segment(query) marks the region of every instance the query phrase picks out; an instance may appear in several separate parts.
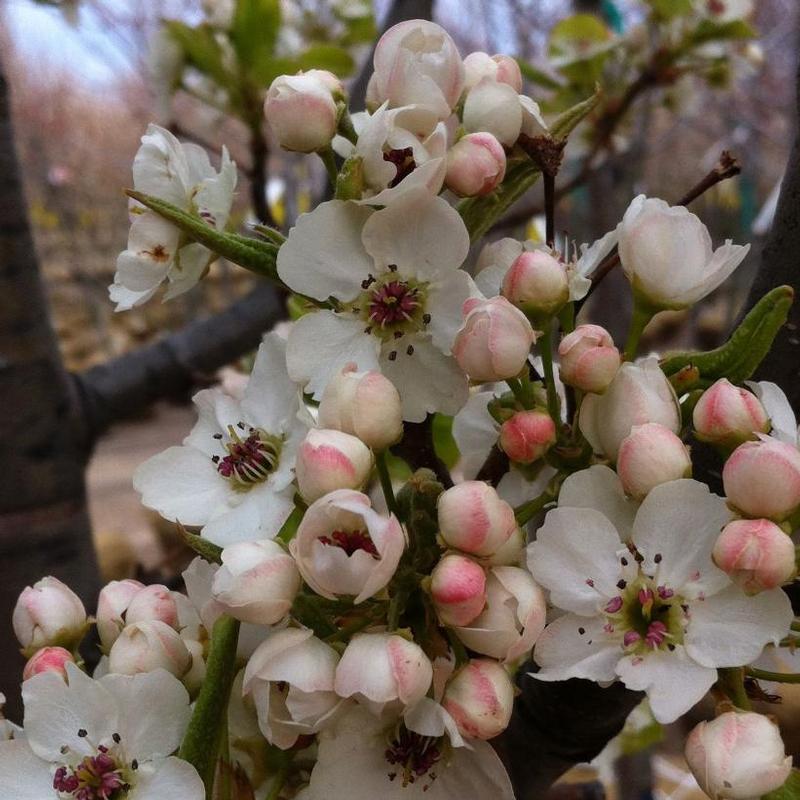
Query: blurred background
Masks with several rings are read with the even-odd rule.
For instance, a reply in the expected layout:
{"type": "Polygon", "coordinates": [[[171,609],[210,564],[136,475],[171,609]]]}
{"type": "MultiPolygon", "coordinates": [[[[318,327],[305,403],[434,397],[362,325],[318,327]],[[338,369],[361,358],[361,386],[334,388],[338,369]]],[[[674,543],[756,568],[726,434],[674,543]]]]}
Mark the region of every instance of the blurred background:
{"type": "MultiPolygon", "coordinates": [[[[8,84],[30,222],[61,355],[68,371],[79,372],[134,351],[197,318],[220,312],[253,289],[256,278],[222,261],[196,289],[166,305],[156,301],[117,315],[107,296],[118,254],[125,246],[129,226],[124,188],[131,185],[131,163],[146,125],[152,120],[207,148],[215,161],[224,142],[241,171],[233,227],[261,220],[283,230],[323,196],[325,177],[321,162],[276,150],[262,126],[261,97],[274,74],[317,65],[350,79],[354,98],[363,97],[362,67],[387,16],[404,4],[381,0],[284,0],[276,29],[263,31],[271,56],[262,63],[245,63],[227,35],[236,0],[83,0],[79,3],[0,0],[0,55],[8,84]],[[239,83],[229,81],[231,59],[242,61],[239,83]]],[[[549,116],[590,95],[599,82],[604,94],[596,112],[570,141],[560,176],[557,225],[564,248],[592,241],[615,225],[634,195],[642,192],[674,202],[714,166],[723,149],[732,151],[742,164],[742,175],[707,192],[693,208],[710,228],[715,245],[725,238],[754,244],[746,266],[720,291],[686,317],[663,315],[648,335],[652,347],[715,346],[727,335],[758,264],[760,244],[769,227],[792,138],[795,116],[795,74],[800,28],[800,2],[789,0],[440,0],[417,4],[451,32],[464,55],[475,50],[518,56],[529,93],[549,116]],[[686,15],[691,6],[693,33],[688,39],[686,15]]],[[[158,402],[114,427],[97,443],[88,466],[88,507],[103,580],[133,576],[165,582],[177,575],[189,557],[171,529],[141,507],[131,485],[132,472],[145,458],[183,439],[195,419],[186,394],[176,402],[158,402]]],[[[701,797],[680,762],[680,736],[659,730],[644,712],[598,766],[581,770],[568,779],[604,782],[611,796],[628,799],[701,797]]],[[[588,315],[617,334],[626,329],[626,296],[616,275],[595,293],[588,315]]],[[[489,236],[540,237],[541,187],[536,187],[489,236]]],[[[787,695],[773,710],[787,719],[797,707],[787,695]]],[[[800,753],[800,732],[788,724],[787,746],[800,753]]],[[[195,389],[231,374],[196,374],[195,389]]]]}

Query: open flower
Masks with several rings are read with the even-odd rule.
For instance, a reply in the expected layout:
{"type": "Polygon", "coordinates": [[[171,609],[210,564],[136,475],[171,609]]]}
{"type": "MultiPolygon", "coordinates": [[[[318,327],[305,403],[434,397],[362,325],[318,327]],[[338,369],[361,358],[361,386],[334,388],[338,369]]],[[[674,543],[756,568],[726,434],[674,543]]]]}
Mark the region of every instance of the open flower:
{"type": "MultiPolygon", "coordinates": [[[[717,668],[741,666],[755,659],[768,642],[777,643],[787,632],[793,615],[787,596],[778,588],[749,597],[712,562],[712,551],[720,530],[731,517],[724,500],[696,480],[682,479],[657,486],[647,496],[635,516],[629,541],[625,533],[631,519],[619,502],[613,486],[603,478],[590,491],[603,498],[595,509],[561,506],[549,512],[528,553],[528,564],[536,580],[550,591],[552,604],[568,612],[551,623],[538,639],[533,657],[542,669],[535,677],[551,681],[577,677],[603,682],[621,679],[629,689],[646,691],[655,717],[663,723],[673,721],[699,701],[717,678],[717,668]]],[[[588,485],[594,482],[585,470],[582,480],[588,485]]]]}
{"type": "Polygon", "coordinates": [[[239,401],[214,388],[201,391],[193,399],[199,414],[199,419],[182,446],[173,446],[143,463],[134,474],[134,487],[142,494],[142,502],[169,520],[192,526],[203,526],[202,535],[222,547],[235,542],[274,538],[294,507],[292,483],[296,450],[308,427],[298,418],[300,394],[286,373],[283,341],[274,333],[268,335],[261,345],[243,398],[239,401]]]}
{"type": "Polygon", "coordinates": [[[372,509],[369,497],[359,492],[343,489],[327,494],[312,504],[306,512],[295,536],[289,546],[305,582],[318,594],[333,599],[341,595],[354,596],[357,604],[369,598],[385,587],[394,574],[405,547],[405,535],[395,516],[381,516],[372,509]]]}
{"type": "Polygon", "coordinates": [[[96,682],[72,664],[66,664],[68,681],[53,671],[38,675],[25,682],[22,690],[25,707],[24,738],[0,742],[0,797],[21,800],[100,800],[124,795],[127,800],[161,800],[165,797],[179,797],[183,800],[204,800],[205,792],[201,778],[190,764],[170,755],[178,749],[190,718],[189,695],[179,681],[163,670],[135,676],[107,675],[96,682]]]}
{"type": "MultiPolygon", "coordinates": [[[[134,189],[168,202],[202,219],[218,231],[223,230],[228,220],[237,178],[236,166],[223,146],[220,172],[214,170],[204,149],[194,144],[181,143],[168,131],[156,125],[150,124],[135,157],[133,167],[134,189]]],[[[118,311],[129,309],[150,299],[164,280],[170,282],[164,299],[170,299],[189,290],[201,279],[216,255],[199,243],[186,243],[180,230],[155,212],[135,203],[131,207],[132,220],[127,249],[118,256],[117,268],[109,294],[118,311]]]]}
{"type": "Polygon", "coordinates": [[[407,192],[386,208],[376,212],[349,202],[335,200],[321,204],[313,212],[301,216],[277,255],[279,277],[293,290],[322,301],[332,297],[336,302],[336,310],[322,310],[302,316],[291,328],[287,349],[288,374],[319,399],[328,382],[348,363],[354,362],[360,370],[380,370],[396,386],[402,399],[404,420],[422,421],[428,412],[455,413],[467,398],[467,379],[450,354],[461,319],[461,306],[474,290],[471,278],[459,268],[469,249],[469,236],[460,215],[444,201],[421,188],[407,192]]]}

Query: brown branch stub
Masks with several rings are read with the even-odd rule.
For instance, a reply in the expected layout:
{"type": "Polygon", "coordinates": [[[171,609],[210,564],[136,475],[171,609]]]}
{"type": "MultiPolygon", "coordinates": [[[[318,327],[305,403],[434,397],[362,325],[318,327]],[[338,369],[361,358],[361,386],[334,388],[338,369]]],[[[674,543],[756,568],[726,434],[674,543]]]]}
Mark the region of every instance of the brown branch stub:
{"type": "Polygon", "coordinates": [[[543,174],[553,177],[557,175],[563,160],[564,150],[566,143],[566,139],[558,140],[554,139],[550,136],[545,135],[530,137],[523,133],[518,137],[518,143],[521,148],[541,170],[543,174]]]}

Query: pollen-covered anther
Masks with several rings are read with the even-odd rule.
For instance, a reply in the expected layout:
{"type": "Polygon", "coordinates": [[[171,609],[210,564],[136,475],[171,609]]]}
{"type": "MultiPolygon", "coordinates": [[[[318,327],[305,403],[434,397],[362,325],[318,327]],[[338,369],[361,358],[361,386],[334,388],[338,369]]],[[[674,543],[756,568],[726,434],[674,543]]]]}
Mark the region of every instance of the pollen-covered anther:
{"type": "MultiPolygon", "coordinates": [[[[228,428],[230,439],[223,445],[229,454],[223,457],[217,456],[212,457],[212,461],[216,464],[217,470],[222,476],[228,479],[238,488],[246,489],[267,479],[277,466],[280,453],[280,440],[258,429],[251,428],[248,435],[243,439],[237,432],[232,424],[228,428]]],[[[241,423],[237,427],[245,429],[241,423]]]]}
{"type": "MultiPolygon", "coordinates": [[[[407,786],[424,777],[431,781],[435,780],[436,776],[432,769],[441,758],[441,752],[436,739],[423,736],[409,730],[402,725],[394,738],[390,741],[385,752],[386,761],[391,765],[400,767],[403,786],[407,786]]],[[[389,772],[389,776],[392,781],[397,777],[397,772],[389,772]]],[[[428,787],[423,786],[423,791],[428,787]]]]}
{"type": "Polygon", "coordinates": [[[319,541],[325,545],[337,547],[343,550],[349,556],[360,550],[367,553],[375,558],[379,558],[379,554],[367,530],[355,530],[351,531],[341,530],[335,530],[328,536],[320,537],[319,541]]]}

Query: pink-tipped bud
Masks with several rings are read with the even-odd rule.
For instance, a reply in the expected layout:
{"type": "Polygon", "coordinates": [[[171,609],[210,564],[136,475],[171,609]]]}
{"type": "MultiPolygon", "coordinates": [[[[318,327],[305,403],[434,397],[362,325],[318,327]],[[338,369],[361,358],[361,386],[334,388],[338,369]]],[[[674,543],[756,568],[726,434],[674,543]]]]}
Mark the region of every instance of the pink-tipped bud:
{"type": "Polygon", "coordinates": [[[504,380],[516,376],[526,364],[531,347],[536,338],[530,323],[523,313],[502,296],[487,300],[470,299],[464,305],[464,322],[455,339],[453,353],[458,363],[471,379],[479,382],[504,380]]]}
{"type": "Polygon", "coordinates": [[[787,757],[778,726],[767,717],[756,713],[731,711],[722,714],[712,721],[699,723],[688,736],[685,748],[685,754],[688,765],[701,788],[709,797],[742,800],[760,797],[782,786],[791,772],[793,758],[787,757]]]}
{"type": "Polygon", "coordinates": [[[178,628],[178,609],[174,594],[164,585],[153,584],[143,587],[130,601],[125,616],[125,624],[131,624],[144,621],[158,620],[174,628],[178,628]]]}
{"type": "Polygon", "coordinates": [[[780,522],[790,516],[800,505],[800,451],[794,446],[769,437],[764,437],[758,441],[744,443],[735,450],[725,464],[723,471],[723,481],[725,492],[730,503],[746,516],[757,518],[761,517],[780,522]]]}
{"type": "Polygon", "coordinates": [[[486,600],[486,576],[483,568],[468,557],[457,554],[449,554],[444,556],[433,570],[431,578],[431,594],[440,620],[444,625],[464,626],[473,621],[483,610],[486,600]]]}
{"type": "Polygon", "coordinates": [[[517,527],[513,509],[506,501],[502,500],[494,488],[481,481],[465,481],[443,492],[438,498],[438,518],[440,535],[449,546],[465,552],[480,556],[490,556],[499,550],[513,534],[517,527]]]}
{"type": "Polygon", "coordinates": [[[329,78],[321,79],[316,70],[311,73],[292,75],[281,75],[274,79],[267,93],[264,110],[267,122],[281,146],[288,150],[306,153],[314,152],[330,145],[336,130],[337,109],[331,89],[332,84],[329,78]]]}
{"type": "Polygon", "coordinates": [[[54,577],[45,577],[32,586],[26,587],[20,595],[12,614],[13,629],[23,650],[32,652],[45,646],[63,646],[72,649],[79,643],[85,632],[87,622],[85,609],[79,597],[66,585],[54,577]]]}
{"type": "Polygon", "coordinates": [[[601,326],[590,324],[578,326],[575,330],[563,338],[559,346],[560,376],[563,382],[585,392],[602,393],[606,390],[617,373],[621,363],[621,358],[610,334],[601,326]]]}
{"type": "Polygon", "coordinates": [[[311,429],[297,451],[296,474],[300,494],[307,503],[311,503],[328,493],[340,489],[360,489],[366,484],[373,467],[373,456],[368,447],[357,437],[337,430],[323,429],[311,429]]]}
{"type": "Polygon", "coordinates": [[[212,596],[230,616],[241,621],[261,625],[272,625],[278,623],[288,612],[301,585],[300,574],[293,558],[274,540],[235,543],[225,548],[222,553],[222,565],[214,576],[212,584],[212,596]]]}
{"type": "Polygon", "coordinates": [[[466,737],[488,740],[502,733],[509,723],[513,707],[514,695],[514,686],[505,668],[496,661],[485,659],[472,659],[448,682],[441,704],[452,716],[461,734],[466,737]]]}
{"type": "Polygon", "coordinates": [[[750,595],[779,586],[789,580],[795,572],[795,550],[793,541],[780,527],[766,519],[737,520],[730,523],[723,529],[714,546],[713,557],[715,563],[750,595]]]}
{"type": "Polygon", "coordinates": [[[693,425],[698,439],[733,448],[748,440],[753,439],[755,433],[766,433],[770,426],[768,415],[758,398],[751,392],[746,389],[735,386],[724,378],[715,382],[709,389],[704,392],[693,411],[693,425]]]}
{"type": "Polygon", "coordinates": [[[50,672],[55,672],[66,678],[66,663],[75,663],[74,657],[69,651],[61,647],[46,647],[39,650],[29,659],[24,668],[23,673],[23,681],[27,680],[35,675],[50,672]]]}
{"type": "Polygon", "coordinates": [[[130,675],[153,671],[162,668],[179,678],[184,676],[191,667],[192,658],[182,638],[171,626],[159,621],[148,621],[126,626],[111,648],[109,655],[109,672],[130,675]]]}
{"type": "Polygon", "coordinates": [[[448,188],[456,194],[463,197],[483,196],[492,192],[504,179],[506,168],[506,156],[503,147],[493,134],[486,132],[478,132],[464,135],[448,152],[445,182],[448,188]]]}
{"type": "Polygon", "coordinates": [[[355,364],[350,363],[332,378],[324,390],[319,408],[318,419],[320,427],[339,430],[357,437],[374,451],[382,451],[402,438],[403,428],[401,401],[398,391],[390,380],[377,371],[358,372],[355,364]]]}
{"type": "Polygon", "coordinates": [[[525,251],[518,256],[506,273],[502,285],[502,294],[511,302],[527,313],[546,318],[558,312],[569,299],[569,287],[567,274],[564,265],[551,255],[543,250],[525,251]]]}
{"type": "Polygon", "coordinates": [[[617,461],[617,471],[627,494],[637,499],[642,499],[654,488],[660,484],[690,476],[692,465],[688,450],[679,437],[666,427],[657,423],[649,423],[644,425],[634,427],[631,432],[620,445],[617,461]]]}
{"type": "Polygon", "coordinates": [[[522,89],[522,76],[518,63],[510,56],[499,54],[491,56],[486,52],[477,51],[467,55],[464,59],[465,77],[465,88],[469,90],[476,85],[484,78],[490,78],[499,83],[509,84],[518,94],[522,89]]]}
{"type": "Polygon", "coordinates": [[[535,410],[528,410],[516,413],[502,424],[500,430],[499,445],[512,461],[523,464],[529,464],[541,458],[556,441],[556,430],[554,422],[547,412],[535,410]]]}

